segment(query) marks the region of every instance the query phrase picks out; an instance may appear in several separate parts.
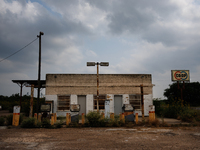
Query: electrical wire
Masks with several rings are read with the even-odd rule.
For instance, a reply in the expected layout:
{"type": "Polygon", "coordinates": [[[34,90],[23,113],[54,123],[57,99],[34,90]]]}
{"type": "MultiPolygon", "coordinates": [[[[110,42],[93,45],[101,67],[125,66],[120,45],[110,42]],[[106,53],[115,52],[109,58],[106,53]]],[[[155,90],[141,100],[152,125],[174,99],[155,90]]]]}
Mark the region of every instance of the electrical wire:
{"type": "Polygon", "coordinates": [[[25,48],[27,47],[38,39],[38,37],[32,41],[28,44],[22,48],[10,55],[1,60],[0,61],[1,62],[12,56],[21,51],[25,48]]]}

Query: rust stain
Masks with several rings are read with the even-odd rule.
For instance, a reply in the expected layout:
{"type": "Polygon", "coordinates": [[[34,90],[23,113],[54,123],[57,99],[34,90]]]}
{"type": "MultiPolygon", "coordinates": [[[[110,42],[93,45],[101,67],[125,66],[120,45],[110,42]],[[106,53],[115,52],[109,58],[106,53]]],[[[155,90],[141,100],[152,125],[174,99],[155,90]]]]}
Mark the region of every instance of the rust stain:
{"type": "Polygon", "coordinates": [[[108,99],[112,96],[107,95],[107,99],[108,99]]]}

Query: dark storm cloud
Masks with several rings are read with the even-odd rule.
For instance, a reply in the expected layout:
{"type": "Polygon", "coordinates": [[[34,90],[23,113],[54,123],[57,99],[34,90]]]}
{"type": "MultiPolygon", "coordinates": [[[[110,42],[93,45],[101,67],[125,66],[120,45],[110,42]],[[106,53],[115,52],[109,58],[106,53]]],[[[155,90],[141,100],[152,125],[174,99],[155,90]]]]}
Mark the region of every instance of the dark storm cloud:
{"type": "Polygon", "coordinates": [[[111,2],[94,0],[87,0],[90,4],[100,9],[104,9],[108,13],[107,18],[109,22],[108,26],[111,34],[120,35],[124,33],[134,35],[140,37],[143,39],[153,43],[161,42],[164,44],[169,46],[178,43],[177,39],[185,38],[183,32],[176,25],[172,26],[165,25],[172,23],[177,20],[182,20],[180,13],[180,9],[177,5],[166,0],[162,1],[158,0],[144,1],[131,0],[123,1],[113,0],[111,6],[110,3],[111,2]]]}
{"type": "MultiPolygon", "coordinates": [[[[0,59],[2,59],[17,51],[36,38],[40,31],[44,32],[45,40],[42,39],[43,43],[42,42],[43,50],[43,54],[48,53],[49,48],[53,48],[58,51],[63,49],[60,49],[59,45],[55,45],[55,43],[49,42],[58,37],[66,37],[69,35],[86,34],[90,34],[89,30],[80,22],[74,22],[66,17],[64,21],[61,17],[52,16],[50,12],[48,11],[38,3],[34,3],[36,8],[37,8],[36,12],[30,12],[29,16],[26,16],[27,11],[26,8],[28,4],[23,1],[18,2],[22,8],[19,12],[15,13],[11,12],[8,8],[4,13],[0,13],[0,18],[1,22],[0,27],[0,44],[1,48],[0,59]],[[34,14],[37,13],[37,15],[34,14]]],[[[17,67],[9,67],[2,64],[0,67],[2,72],[7,73],[5,72],[18,71],[23,70],[37,64],[38,56],[38,40],[17,54],[9,58],[8,60],[12,60],[13,65],[17,66],[17,64],[22,64],[17,67]],[[21,65],[25,63],[27,65],[21,65]]]]}

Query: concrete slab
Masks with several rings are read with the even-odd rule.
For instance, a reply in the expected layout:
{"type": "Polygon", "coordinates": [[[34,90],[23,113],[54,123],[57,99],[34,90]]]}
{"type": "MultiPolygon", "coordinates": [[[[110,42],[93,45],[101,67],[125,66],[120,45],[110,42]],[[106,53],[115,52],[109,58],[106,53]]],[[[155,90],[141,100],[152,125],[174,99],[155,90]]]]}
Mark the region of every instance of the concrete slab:
{"type": "MultiPolygon", "coordinates": [[[[190,124],[186,122],[183,122],[180,120],[175,119],[171,118],[157,118],[160,122],[160,123],[164,122],[168,124],[190,124]]],[[[142,117],[139,117],[138,120],[141,121],[142,121],[142,117]]],[[[147,117],[145,117],[145,121],[146,121],[150,118],[147,117]]]]}

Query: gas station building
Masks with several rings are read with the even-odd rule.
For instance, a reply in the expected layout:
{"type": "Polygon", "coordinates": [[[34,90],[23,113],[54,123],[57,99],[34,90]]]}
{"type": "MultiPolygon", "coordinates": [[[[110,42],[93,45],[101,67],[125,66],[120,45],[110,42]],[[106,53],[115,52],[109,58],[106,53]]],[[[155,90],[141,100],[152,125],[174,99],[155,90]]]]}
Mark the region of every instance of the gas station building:
{"type": "MultiPolygon", "coordinates": [[[[131,104],[135,107],[135,112],[142,116],[142,100],[144,103],[144,116],[149,116],[149,105],[153,105],[153,89],[152,78],[151,74],[99,74],[99,90],[98,88],[99,96],[99,112],[105,112],[105,100],[109,102],[109,112],[118,115],[123,112],[122,108],[124,104],[131,104]]],[[[70,104],[80,104],[80,109],[79,114],[81,115],[82,113],[86,114],[92,111],[97,111],[97,74],[46,74],[46,90],[45,99],[46,103],[51,103],[51,113],[57,113],[57,116],[66,116],[66,113],[70,113],[70,104]]]]}

